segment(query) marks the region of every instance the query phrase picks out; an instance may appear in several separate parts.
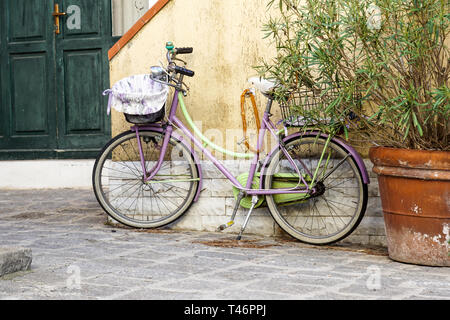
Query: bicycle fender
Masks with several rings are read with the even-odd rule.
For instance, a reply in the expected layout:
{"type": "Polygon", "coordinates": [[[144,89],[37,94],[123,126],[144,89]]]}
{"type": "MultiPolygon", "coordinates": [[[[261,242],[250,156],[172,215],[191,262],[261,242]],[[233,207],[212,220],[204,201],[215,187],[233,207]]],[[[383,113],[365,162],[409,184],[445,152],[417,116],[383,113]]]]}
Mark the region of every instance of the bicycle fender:
{"type": "MultiPolygon", "coordinates": [[[[177,132],[172,132],[172,133],[171,137],[177,140],[181,143],[190,151],[193,158],[199,174],[199,184],[195,197],[193,201],[198,202],[202,189],[203,183],[203,173],[201,163],[195,150],[192,146],[186,142],[184,137],[182,135],[175,133],[177,132]]],[[[156,131],[154,132],[164,133],[165,130],[159,126],[153,126],[149,125],[151,126],[146,126],[142,128],[142,129],[150,131],[156,131]]]]}
{"type": "MultiPolygon", "coordinates": [[[[362,158],[358,152],[352,147],[346,143],[341,139],[337,137],[332,139],[341,147],[349,153],[350,153],[354,160],[362,175],[364,185],[365,184],[370,184],[370,180],[368,172],[364,162],[362,158]]],[[[326,139],[328,135],[318,132],[312,131],[310,132],[300,133],[295,133],[284,138],[283,141],[284,143],[288,143],[290,140],[295,139],[301,136],[304,137],[317,137],[317,135],[326,139]]],[[[275,147],[271,152],[266,158],[264,163],[261,169],[265,171],[268,166],[273,154],[279,150],[279,147],[275,147]]],[[[260,188],[262,189],[264,188],[263,184],[265,179],[261,179],[260,184],[260,188]]]]}

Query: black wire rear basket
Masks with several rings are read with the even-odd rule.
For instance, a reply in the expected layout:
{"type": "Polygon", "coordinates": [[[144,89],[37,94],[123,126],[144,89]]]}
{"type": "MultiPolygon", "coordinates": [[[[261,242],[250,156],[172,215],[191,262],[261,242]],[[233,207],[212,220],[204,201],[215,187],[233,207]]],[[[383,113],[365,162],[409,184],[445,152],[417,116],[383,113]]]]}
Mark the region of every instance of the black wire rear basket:
{"type": "Polygon", "coordinates": [[[356,114],[351,110],[360,109],[362,104],[361,91],[358,90],[350,94],[344,94],[341,88],[325,85],[315,88],[303,88],[291,92],[286,98],[279,102],[284,125],[288,127],[307,127],[321,125],[327,125],[333,122],[343,122],[348,116],[352,121],[356,114]],[[345,111],[345,117],[343,113],[339,119],[333,119],[327,114],[326,109],[339,104],[340,109],[345,111]]]}

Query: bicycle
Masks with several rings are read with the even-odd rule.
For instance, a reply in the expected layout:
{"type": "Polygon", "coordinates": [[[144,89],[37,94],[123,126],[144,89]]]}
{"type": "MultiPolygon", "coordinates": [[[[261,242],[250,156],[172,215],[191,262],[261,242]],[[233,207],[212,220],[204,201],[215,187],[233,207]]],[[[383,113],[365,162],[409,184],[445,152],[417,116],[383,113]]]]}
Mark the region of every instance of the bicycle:
{"type": "Polygon", "coordinates": [[[185,68],[187,64],[176,55],[193,53],[193,48],[176,48],[170,43],[166,44],[168,67],[152,67],[152,80],[174,88],[173,98],[170,110],[163,118],[148,123],[126,118],[132,125],[129,130],[113,138],[103,149],[96,160],[93,172],[93,186],[96,197],[103,209],[114,219],[125,225],[137,228],[158,228],[172,223],[182,216],[199,197],[202,186],[202,171],[201,164],[193,145],[202,151],[205,155],[232,184],[236,191],[236,202],[230,221],[218,227],[219,232],[234,225],[237,211],[241,206],[249,210],[241,227],[237,239],[241,239],[254,209],[265,205],[281,229],[300,241],[312,244],[329,244],[343,239],[353,232],[362,220],[367,206],[369,177],[362,158],[354,149],[339,138],[315,131],[299,132],[288,135],[286,120],[281,130],[270,120],[274,98],[270,91],[277,85],[267,80],[255,79],[254,84],[267,98],[267,105],[263,116],[255,153],[238,153],[223,149],[206,138],[194,124],[186,108],[183,98],[187,93],[183,80],[185,76],[193,77],[195,72],[185,68]],[[248,174],[242,179],[235,178],[208,149],[207,146],[226,154],[239,158],[252,160],[248,174]],[[278,145],[262,160],[261,151],[267,132],[278,140],[278,145]],[[175,115],[180,107],[192,131],[175,115]],[[175,61],[183,61],[184,67],[178,66],[175,61]],[[182,135],[175,131],[178,127],[182,135]]]}

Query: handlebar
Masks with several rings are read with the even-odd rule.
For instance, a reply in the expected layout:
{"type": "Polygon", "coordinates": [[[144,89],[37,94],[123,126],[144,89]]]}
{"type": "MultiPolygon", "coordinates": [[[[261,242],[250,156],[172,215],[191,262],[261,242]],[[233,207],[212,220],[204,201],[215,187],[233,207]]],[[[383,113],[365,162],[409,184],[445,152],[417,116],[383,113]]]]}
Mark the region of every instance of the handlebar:
{"type": "Polygon", "coordinates": [[[174,61],[177,54],[188,54],[193,53],[193,48],[191,47],[176,48],[174,47],[172,42],[168,42],[166,45],[166,49],[168,50],[167,55],[167,59],[169,63],[169,70],[171,70],[178,74],[184,75],[189,77],[193,77],[195,74],[195,72],[186,68],[177,66],[175,65],[174,61]]]}
{"type": "Polygon", "coordinates": [[[177,54],[189,54],[193,53],[193,48],[191,47],[185,47],[181,48],[175,48],[176,55],[177,54]]]}
{"type": "Polygon", "coordinates": [[[182,67],[176,66],[175,66],[174,70],[176,73],[184,75],[189,77],[193,77],[195,74],[195,72],[191,70],[182,67]]]}

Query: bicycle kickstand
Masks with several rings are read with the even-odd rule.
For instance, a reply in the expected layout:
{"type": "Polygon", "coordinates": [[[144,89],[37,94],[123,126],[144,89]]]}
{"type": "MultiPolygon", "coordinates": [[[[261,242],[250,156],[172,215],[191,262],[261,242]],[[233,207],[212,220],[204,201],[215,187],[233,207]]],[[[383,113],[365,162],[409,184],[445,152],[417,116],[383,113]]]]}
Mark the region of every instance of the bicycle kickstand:
{"type": "Polygon", "coordinates": [[[231,219],[228,223],[220,225],[217,229],[219,232],[224,230],[234,225],[235,222],[234,222],[237,212],[238,208],[239,210],[241,200],[244,198],[244,193],[241,191],[238,195],[236,202],[231,219]]]}
{"type": "Polygon", "coordinates": [[[243,234],[246,228],[250,218],[252,212],[256,205],[258,201],[258,196],[253,196],[252,199],[252,204],[247,215],[244,223],[241,228],[241,230],[236,240],[241,240],[243,234]]]}

